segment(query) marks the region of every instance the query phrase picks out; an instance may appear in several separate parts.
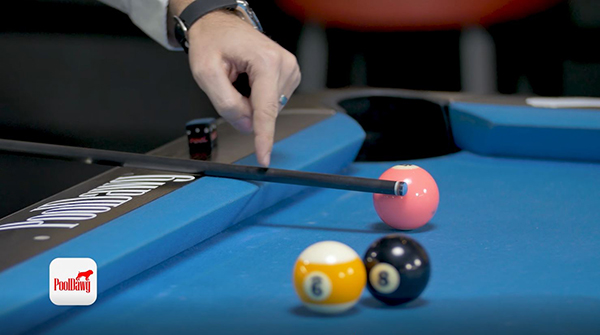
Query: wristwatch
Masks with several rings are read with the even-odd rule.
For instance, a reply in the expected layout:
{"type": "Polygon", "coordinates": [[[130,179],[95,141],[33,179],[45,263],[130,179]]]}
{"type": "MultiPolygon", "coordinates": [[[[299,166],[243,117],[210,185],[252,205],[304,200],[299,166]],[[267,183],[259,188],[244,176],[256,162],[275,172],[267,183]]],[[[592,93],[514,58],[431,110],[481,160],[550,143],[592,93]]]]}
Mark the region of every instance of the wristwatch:
{"type": "Polygon", "coordinates": [[[262,26],[255,14],[250,7],[247,1],[241,0],[197,0],[188,5],[179,16],[174,16],[175,24],[175,38],[185,51],[187,53],[189,48],[188,35],[188,31],[192,24],[205,15],[215,10],[222,9],[230,10],[239,16],[240,18],[249,23],[258,31],[263,32],[262,26]]]}

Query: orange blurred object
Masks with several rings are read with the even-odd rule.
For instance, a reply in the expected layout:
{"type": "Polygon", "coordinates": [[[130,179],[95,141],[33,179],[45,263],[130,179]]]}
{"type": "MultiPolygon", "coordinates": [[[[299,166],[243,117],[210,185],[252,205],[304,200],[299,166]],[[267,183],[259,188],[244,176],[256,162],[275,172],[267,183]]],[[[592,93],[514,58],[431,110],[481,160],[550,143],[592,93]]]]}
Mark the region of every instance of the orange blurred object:
{"type": "Polygon", "coordinates": [[[475,25],[488,26],[497,23],[522,18],[547,9],[565,0],[276,0],[280,7],[289,14],[303,21],[314,21],[322,23],[329,27],[363,31],[433,30],[448,29],[459,29],[464,26],[475,25]]]}

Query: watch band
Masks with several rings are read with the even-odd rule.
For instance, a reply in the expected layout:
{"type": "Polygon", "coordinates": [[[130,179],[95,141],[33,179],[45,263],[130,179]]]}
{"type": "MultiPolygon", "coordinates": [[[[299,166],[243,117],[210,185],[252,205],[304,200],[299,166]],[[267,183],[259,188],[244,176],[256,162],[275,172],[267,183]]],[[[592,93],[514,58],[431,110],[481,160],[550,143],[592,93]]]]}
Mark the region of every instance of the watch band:
{"type": "Polygon", "coordinates": [[[237,0],[199,0],[193,2],[185,8],[179,17],[186,26],[188,28],[196,21],[208,13],[218,9],[227,9],[234,10],[237,6],[237,0]]]}

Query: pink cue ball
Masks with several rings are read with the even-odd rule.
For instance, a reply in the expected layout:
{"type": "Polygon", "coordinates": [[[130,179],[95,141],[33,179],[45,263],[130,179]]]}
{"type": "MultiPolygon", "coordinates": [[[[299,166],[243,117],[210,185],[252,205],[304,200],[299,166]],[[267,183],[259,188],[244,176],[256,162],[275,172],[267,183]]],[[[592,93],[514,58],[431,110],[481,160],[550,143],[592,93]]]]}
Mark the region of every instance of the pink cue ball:
{"type": "Polygon", "coordinates": [[[384,172],[379,178],[381,180],[402,181],[406,182],[408,189],[407,195],[402,196],[398,196],[382,194],[373,194],[373,200],[375,209],[381,219],[388,225],[394,228],[404,230],[409,230],[418,228],[426,224],[435,215],[439,202],[439,191],[436,183],[432,176],[425,170],[415,165],[397,165],[384,172]]]}

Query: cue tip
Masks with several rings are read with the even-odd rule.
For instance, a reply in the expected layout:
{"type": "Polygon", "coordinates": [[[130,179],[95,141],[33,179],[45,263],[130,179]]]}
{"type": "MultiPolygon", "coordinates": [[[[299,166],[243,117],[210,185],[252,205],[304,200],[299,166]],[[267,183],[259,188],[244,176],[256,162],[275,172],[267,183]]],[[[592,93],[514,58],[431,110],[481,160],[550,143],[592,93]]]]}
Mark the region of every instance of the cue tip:
{"type": "Polygon", "coordinates": [[[402,181],[396,181],[395,185],[394,186],[394,192],[396,196],[402,196],[406,195],[407,191],[408,191],[406,182],[402,181]]]}

